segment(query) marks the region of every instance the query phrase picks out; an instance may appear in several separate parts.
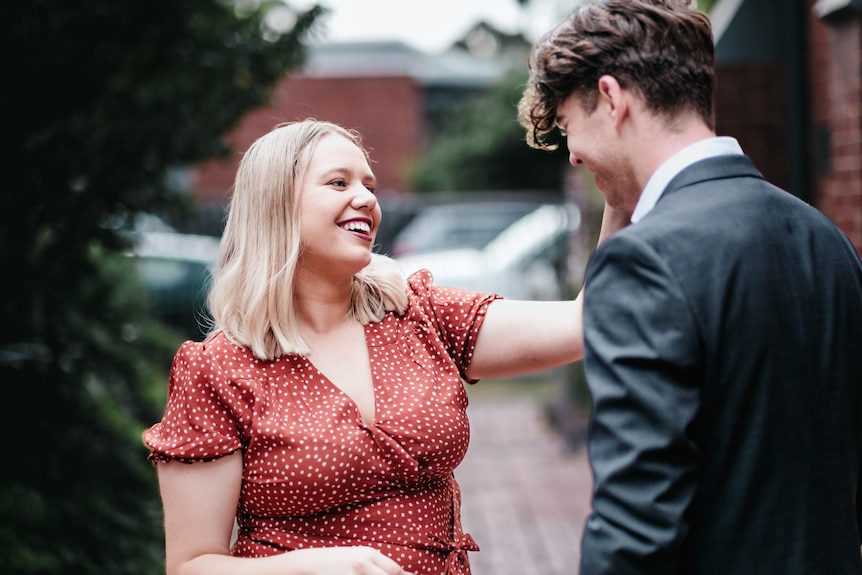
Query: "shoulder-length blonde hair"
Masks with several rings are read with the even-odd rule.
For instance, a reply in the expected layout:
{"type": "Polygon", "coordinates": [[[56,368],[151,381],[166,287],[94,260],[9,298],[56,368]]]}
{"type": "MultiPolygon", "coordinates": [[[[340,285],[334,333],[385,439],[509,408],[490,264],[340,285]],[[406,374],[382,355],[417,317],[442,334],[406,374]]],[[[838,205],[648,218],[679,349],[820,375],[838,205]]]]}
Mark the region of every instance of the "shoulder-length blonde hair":
{"type": "MultiPolygon", "coordinates": [[[[221,330],[234,341],[249,348],[255,356],[263,360],[273,360],[285,354],[309,355],[311,349],[299,331],[295,315],[294,276],[301,248],[299,218],[300,190],[314,148],[324,134],[338,134],[353,142],[368,156],[357,133],[332,123],[314,120],[281,124],[254,142],[241,159],[236,176],[225,228],[207,304],[213,320],[211,333],[221,330]]],[[[354,276],[348,316],[359,320],[363,324],[381,320],[388,311],[403,313],[407,305],[404,276],[393,259],[373,253],[371,263],[354,276]]]]}

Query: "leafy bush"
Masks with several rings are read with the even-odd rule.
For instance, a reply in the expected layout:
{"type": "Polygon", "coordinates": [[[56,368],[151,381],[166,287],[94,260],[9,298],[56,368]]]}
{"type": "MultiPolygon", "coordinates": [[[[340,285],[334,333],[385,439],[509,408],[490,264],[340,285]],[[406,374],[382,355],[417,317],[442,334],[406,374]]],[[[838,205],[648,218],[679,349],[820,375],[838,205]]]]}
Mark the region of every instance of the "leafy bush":
{"type": "Polygon", "coordinates": [[[317,8],[298,14],[292,30],[279,34],[266,26],[269,9],[284,9],[280,2],[262,2],[241,13],[228,1],[176,2],[172,0],[32,0],[3,4],[2,18],[7,44],[7,82],[0,98],[9,118],[6,127],[7,188],[0,196],[0,261],[7,277],[0,309],[0,382],[7,408],[0,430],[12,449],[0,481],[0,572],[12,574],[151,574],[163,572],[163,548],[159,500],[154,474],[139,436],[144,427],[159,417],[167,370],[178,336],[145,319],[130,262],[120,255],[128,246],[122,230],[137,214],[184,202],[182,194],[165,185],[167,171],[224,153],[223,138],[245,113],[265,102],[274,84],[305,57],[301,41],[322,11],[317,8]]]}

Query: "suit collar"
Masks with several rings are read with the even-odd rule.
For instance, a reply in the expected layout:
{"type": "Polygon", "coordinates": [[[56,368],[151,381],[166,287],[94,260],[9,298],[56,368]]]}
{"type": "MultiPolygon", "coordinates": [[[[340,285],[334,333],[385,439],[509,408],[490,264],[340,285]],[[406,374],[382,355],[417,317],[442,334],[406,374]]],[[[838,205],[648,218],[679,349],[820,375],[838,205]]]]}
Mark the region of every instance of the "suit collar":
{"type": "Polygon", "coordinates": [[[729,155],[742,155],[743,152],[736,139],[729,137],[714,137],[695,142],[678,151],[660,165],[650,178],[641,195],[630,220],[635,223],[644,217],[653,208],[667,188],[668,184],[679,174],[690,166],[706,158],[729,155]]]}
{"type": "Polygon", "coordinates": [[[755,166],[749,157],[742,155],[727,155],[703,159],[686,168],[674,177],[668,184],[662,197],[686,187],[704,182],[736,177],[752,177],[764,179],[763,175],[755,166]]]}

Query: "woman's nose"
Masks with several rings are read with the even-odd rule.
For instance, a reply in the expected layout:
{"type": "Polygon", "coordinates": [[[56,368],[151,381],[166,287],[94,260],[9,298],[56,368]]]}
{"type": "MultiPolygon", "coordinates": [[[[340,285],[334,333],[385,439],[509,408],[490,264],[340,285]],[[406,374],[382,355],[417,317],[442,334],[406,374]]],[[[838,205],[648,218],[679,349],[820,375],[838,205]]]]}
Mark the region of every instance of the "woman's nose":
{"type": "Polygon", "coordinates": [[[378,202],[376,195],[370,190],[362,184],[357,184],[355,188],[352,203],[351,201],[352,206],[358,209],[366,209],[373,210],[378,202]]]}

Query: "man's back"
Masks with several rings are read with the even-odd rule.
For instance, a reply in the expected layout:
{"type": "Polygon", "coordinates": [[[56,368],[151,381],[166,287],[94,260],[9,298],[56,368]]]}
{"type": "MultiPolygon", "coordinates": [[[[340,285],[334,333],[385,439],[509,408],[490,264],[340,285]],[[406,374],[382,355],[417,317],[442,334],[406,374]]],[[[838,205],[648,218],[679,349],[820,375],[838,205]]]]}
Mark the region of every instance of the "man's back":
{"type": "MultiPolygon", "coordinates": [[[[595,573],[613,545],[630,538],[634,551],[617,573],[757,574],[862,573],[855,505],[862,448],[862,265],[846,238],[819,212],[763,181],[745,157],[724,157],[704,161],[680,173],[647,218],[611,238],[597,256],[586,281],[586,374],[598,406],[589,449],[598,457],[596,515],[588,525],[584,553],[595,558],[595,573]],[[630,469],[602,453],[621,447],[635,464],[630,469]],[[655,415],[623,422],[618,417],[629,410],[655,415]],[[636,526],[623,524],[626,517],[642,521],[636,526]]],[[[584,573],[594,573],[588,559],[584,573]]]]}

